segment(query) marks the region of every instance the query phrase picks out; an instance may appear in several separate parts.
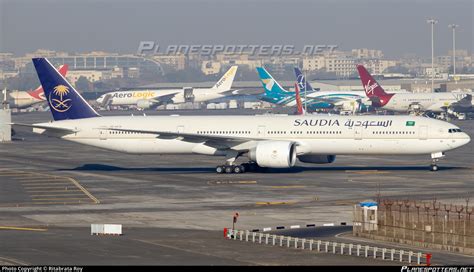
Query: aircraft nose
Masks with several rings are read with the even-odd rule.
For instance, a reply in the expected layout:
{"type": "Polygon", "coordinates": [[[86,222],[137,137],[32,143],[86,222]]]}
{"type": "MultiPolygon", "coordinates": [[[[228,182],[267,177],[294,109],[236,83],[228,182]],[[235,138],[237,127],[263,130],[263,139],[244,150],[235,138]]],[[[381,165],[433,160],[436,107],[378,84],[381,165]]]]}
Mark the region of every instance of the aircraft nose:
{"type": "Polygon", "coordinates": [[[463,132],[463,136],[462,138],[464,142],[464,144],[466,144],[470,142],[471,140],[471,138],[467,133],[463,132]]]}

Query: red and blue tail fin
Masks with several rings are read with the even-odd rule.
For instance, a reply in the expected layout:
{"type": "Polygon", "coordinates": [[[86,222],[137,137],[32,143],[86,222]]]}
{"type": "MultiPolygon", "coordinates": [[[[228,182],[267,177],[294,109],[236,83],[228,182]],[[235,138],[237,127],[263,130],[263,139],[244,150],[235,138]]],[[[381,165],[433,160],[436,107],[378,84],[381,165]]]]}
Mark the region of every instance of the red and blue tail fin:
{"type": "MultiPolygon", "coordinates": [[[[29,95],[38,100],[42,100],[43,101],[47,99],[44,96],[44,91],[41,85],[39,87],[34,90],[27,92],[29,95]]],[[[65,77],[67,73],[68,69],[68,65],[66,64],[62,65],[61,65],[58,70],[61,75],[65,77]]]]}
{"type": "Polygon", "coordinates": [[[45,97],[50,107],[54,120],[57,121],[71,119],[77,119],[97,117],[100,116],[69,83],[54,67],[46,58],[34,58],[33,63],[44,91],[45,97]]]}

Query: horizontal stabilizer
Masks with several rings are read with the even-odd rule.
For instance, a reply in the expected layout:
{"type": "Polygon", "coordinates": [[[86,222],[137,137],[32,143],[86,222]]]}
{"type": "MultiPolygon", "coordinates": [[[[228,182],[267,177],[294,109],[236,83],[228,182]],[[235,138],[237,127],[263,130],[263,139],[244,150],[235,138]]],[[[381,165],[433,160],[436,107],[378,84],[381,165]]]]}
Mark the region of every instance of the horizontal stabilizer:
{"type": "Polygon", "coordinates": [[[43,125],[30,124],[18,123],[10,123],[10,125],[14,126],[27,127],[32,128],[43,129],[47,131],[53,132],[57,132],[70,134],[73,133],[77,133],[79,130],[67,128],[51,126],[43,125]]]}

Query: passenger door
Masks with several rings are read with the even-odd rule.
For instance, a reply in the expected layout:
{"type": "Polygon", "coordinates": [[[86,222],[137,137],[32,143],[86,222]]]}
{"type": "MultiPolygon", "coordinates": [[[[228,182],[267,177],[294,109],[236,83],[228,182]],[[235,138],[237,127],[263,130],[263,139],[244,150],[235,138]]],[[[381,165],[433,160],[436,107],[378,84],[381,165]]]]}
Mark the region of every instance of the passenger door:
{"type": "Polygon", "coordinates": [[[355,127],[354,130],[354,139],[357,140],[361,140],[362,138],[362,127],[358,126],[360,127],[355,127]]]}
{"type": "Polygon", "coordinates": [[[258,126],[257,135],[257,137],[263,137],[261,138],[265,137],[266,131],[266,127],[264,126],[258,126]]]}
{"type": "Polygon", "coordinates": [[[420,126],[419,133],[419,139],[422,140],[427,140],[428,129],[427,126],[420,126]]]}
{"type": "Polygon", "coordinates": [[[99,132],[99,139],[101,140],[105,140],[107,139],[107,135],[108,131],[103,129],[100,129],[99,132]]]}

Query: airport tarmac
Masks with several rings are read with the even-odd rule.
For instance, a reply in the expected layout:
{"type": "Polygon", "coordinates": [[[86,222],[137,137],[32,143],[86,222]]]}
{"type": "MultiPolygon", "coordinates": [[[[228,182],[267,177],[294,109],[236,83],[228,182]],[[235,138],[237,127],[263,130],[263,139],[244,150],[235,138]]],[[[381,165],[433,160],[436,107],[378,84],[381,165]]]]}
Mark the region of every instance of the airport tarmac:
{"type": "MultiPolygon", "coordinates": [[[[429,172],[430,156],[339,156],[334,164],[320,165],[300,164],[293,169],[234,175],[220,175],[215,173],[215,166],[223,162],[223,157],[165,155],[137,156],[108,151],[33,134],[26,129],[16,129],[15,142],[0,145],[0,221],[2,226],[48,229],[44,231],[10,229],[0,229],[0,238],[7,251],[0,251],[0,263],[53,264],[63,263],[86,264],[381,264],[377,261],[343,256],[332,256],[250,244],[235,243],[222,239],[222,228],[232,226],[232,214],[239,211],[238,230],[280,226],[347,222],[351,224],[353,204],[375,198],[379,190],[382,197],[419,199],[461,203],[474,192],[474,142],[448,153],[446,158],[440,161],[438,172],[429,172]],[[90,223],[115,223],[123,225],[125,235],[121,237],[91,237],[89,231],[90,223]],[[65,244],[79,250],[65,259],[55,255],[65,244]],[[93,254],[99,254],[100,258],[93,258],[93,254]]],[[[50,120],[50,112],[13,115],[13,122],[30,123],[50,120]]],[[[178,114],[254,114],[247,111],[183,111],[178,114]]],[[[457,121],[458,125],[472,137],[474,133],[474,121],[457,121]]],[[[158,114],[179,113],[167,111],[158,114]]]]}

